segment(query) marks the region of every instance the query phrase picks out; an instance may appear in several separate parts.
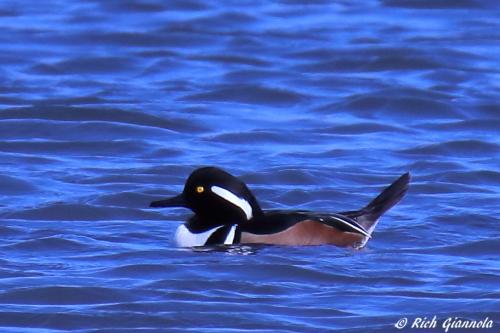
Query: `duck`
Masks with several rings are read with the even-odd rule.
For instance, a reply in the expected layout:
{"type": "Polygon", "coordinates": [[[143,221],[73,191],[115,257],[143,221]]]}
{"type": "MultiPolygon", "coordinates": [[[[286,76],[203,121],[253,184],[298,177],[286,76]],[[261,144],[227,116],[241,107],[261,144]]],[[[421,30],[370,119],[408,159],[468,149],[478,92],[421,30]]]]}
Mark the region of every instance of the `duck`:
{"type": "Polygon", "coordinates": [[[358,210],[338,212],[319,212],[304,210],[263,210],[249,188],[242,180],[219,168],[211,166],[198,168],[189,175],[181,193],[173,197],[150,202],[150,208],[182,207],[190,210],[195,214],[177,228],[174,239],[178,247],[228,246],[238,244],[288,245],[292,246],[331,245],[361,249],[372,238],[374,230],[381,216],[399,202],[407,193],[411,177],[409,172],[403,174],[364,207],[358,210]]]}

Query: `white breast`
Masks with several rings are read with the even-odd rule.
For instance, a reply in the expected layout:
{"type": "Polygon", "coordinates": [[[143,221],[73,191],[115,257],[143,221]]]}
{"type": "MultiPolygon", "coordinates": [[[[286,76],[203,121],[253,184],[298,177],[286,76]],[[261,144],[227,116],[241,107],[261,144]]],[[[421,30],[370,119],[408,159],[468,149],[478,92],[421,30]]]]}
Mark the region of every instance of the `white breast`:
{"type": "MultiPolygon", "coordinates": [[[[210,236],[224,226],[218,226],[212,229],[199,233],[194,233],[189,230],[183,223],[177,229],[175,235],[175,242],[177,246],[182,247],[189,247],[204,246],[210,236]]],[[[236,225],[233,225],[230,230],[224,242],[225,245],[233,244],[236,229],[236,225]]]]}

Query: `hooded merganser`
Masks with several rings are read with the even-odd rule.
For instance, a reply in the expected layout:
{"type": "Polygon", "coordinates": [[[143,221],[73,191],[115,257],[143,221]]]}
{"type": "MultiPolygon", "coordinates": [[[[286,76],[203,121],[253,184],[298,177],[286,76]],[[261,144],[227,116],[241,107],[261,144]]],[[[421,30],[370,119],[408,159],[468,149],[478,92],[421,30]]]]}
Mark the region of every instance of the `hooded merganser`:
{"type": "Polygon", "coordinates": [[[181,194],[168,199],[151,202],[150,207],[184,207],[190,209],[196,214],[176,230],[175,239],[178,246],[187,247],[214,245],[248,244],[311,245],[330,244],[347,247],[362,248],[370,238],[380,216],[401,200],[408,190],[410,174],[406,173],[400,177],[365,207],[359,210],[337,213],[321,213],[306,211],[285,211],[275,210],[263,211],[252,193],[243,181],[216,167],[204,167],[196,170],[190,175],[181,194]]]}

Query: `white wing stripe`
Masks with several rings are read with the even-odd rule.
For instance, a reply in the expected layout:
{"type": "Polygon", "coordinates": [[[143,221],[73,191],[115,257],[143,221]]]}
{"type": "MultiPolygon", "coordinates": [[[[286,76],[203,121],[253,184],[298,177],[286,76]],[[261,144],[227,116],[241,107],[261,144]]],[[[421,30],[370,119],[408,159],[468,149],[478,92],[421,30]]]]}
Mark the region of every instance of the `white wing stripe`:
{"type": "Polygon", "coordinates": [[[248,201],[245,200],[237,196],[233,193],[228,190],[225,189],[217,186],[212,186],[211,189],[212,192],[222,198],[231,203],[239,208],[245,213],[247,220],[250,220],[253,216],[252,208],[248,201]]]}
{"type": "Polygon", "coordinates": [[[336,216],[331,216],[331,217],[344,224],[345,224],[358,231],[362,234],[369,238],[371,238],[371,235],[365,230],[353,224],[346,220],[336,216]]]}
{"type": "Polygon", "coordinates": [[[229,245],[233,244],[235,235],[236,227],[236,225],[232,225],[232,226],[224,242],[224,245],[229,245]]]}

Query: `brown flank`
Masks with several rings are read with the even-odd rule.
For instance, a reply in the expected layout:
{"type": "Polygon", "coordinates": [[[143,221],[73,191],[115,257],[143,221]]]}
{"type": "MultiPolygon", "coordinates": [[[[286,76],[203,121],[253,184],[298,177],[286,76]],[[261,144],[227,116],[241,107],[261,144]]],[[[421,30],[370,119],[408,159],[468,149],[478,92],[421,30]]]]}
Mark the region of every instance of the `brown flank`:
{"type": "Polygon", "coordinates": [[[331,244],[344,247],[350,246],[355,247],[362,242],[365,236],[357,233],[349,232],[345,232],[313,220],[304,220],[283,231],[273,234],[262,235],[245,232],[241,233],[241,243],[275,244],[276,245],[314,245],[331,244]]]}

